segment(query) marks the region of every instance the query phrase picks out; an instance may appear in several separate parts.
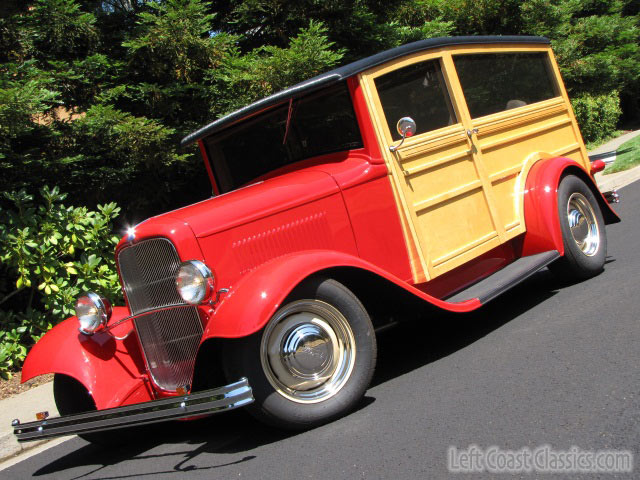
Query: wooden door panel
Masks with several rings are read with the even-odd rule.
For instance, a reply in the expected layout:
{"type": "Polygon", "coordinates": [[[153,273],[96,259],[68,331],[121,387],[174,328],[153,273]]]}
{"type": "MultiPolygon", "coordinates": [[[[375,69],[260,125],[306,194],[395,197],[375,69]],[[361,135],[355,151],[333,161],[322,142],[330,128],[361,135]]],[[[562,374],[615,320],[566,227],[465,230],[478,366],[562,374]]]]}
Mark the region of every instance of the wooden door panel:
{"type": "Polygon", "coordinates": [[[498,243],[492,244],[491,249],[499,243],[498,234],[493,225],[491,213],[488,207],[482,185],[478,180],[471,188],[443,201],[431,205],[426,208],[416,209],[419,233],[421,238],[425,240],[424,244],[429,262],[429,271],[434,276],[454,268],[476,256],[476,251],[485,248],[490,241],[495,239],[498,243]]]}
{"type": "MultiPolygon", "coordinates": [[[[387,72],[383,68],[364,76],[365,95],[372,101],[374,125],[381,134],[381,146],[391,172],[393,183],[400,201],[400,213],[404,217],[413,241],[418,248],[421,263],[426,279],[432,278],[451,269],[500,244],[498,224],[494,218],[496,210],[491,208],[491,196],[490,185],[483,169],[478,167],[478,159],[463,122],[421,133],[409,139],[394,153],[389,152],[389,146],[399,142],[393,141],[389,128],[394,122],[387,119],[375,86],[375,80],[387,72]]],[[[435,60],[432,55],[409,64],[413,67],[420,62],[435,60]]],[[[395,112],[395,105],[386,112],[398,116],[406,116],[405,112],[395,112]]],[[[447,80],[446,89],[451,88],[447,80]]],[[[448,101],[454,101],[450,95],[448,101]]]]}

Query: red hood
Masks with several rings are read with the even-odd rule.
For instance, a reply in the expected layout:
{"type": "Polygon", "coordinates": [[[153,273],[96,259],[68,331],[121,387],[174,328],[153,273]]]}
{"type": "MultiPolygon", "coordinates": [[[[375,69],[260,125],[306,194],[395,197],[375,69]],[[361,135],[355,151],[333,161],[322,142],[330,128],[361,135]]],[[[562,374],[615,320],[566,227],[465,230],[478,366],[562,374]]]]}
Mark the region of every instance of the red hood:
{"type": "Polygon", "coordinates": [[[329,174],[317,171],[297,171],[261,182],[158,216],[143,224],[154,223],[174,219],[188,225],[197,237],[205,237],[254,220],[339,192],[337,184],[329,174]]]}

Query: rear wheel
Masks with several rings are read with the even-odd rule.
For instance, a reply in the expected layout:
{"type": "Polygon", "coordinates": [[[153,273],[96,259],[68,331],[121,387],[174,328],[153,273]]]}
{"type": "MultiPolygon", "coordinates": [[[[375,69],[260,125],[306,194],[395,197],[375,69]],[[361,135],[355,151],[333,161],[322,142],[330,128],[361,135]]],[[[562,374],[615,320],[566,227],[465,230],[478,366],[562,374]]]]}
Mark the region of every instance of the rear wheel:
{"type": "Polygon", "coordinates": [[[558,188],[558,211],[565,252],[564,256],[549,267],[553,273],[566,280],[583,280],[599,274],[603,269],[605,263],[607,243],[604,219],[595,196],[589,187],[579,178],[573,175],[568,175],[562,179],[558,188]]]}
{"type": "Polygon", "coordinates": [[[333,420],[349,412],[362,397],[372,377],[376,358],[375,336],[369,316],[356,296],[343,285],[333,279],[313,279],[296,289],[283,307],[278,310],[263,330],[253,335],[226,344],[224,358],[225,372],[229,381],[246,375],[253,390],[256,402],[249,407],[250,412],[260,420],[279,427],[298,430],[314,427],[333,420]]]}

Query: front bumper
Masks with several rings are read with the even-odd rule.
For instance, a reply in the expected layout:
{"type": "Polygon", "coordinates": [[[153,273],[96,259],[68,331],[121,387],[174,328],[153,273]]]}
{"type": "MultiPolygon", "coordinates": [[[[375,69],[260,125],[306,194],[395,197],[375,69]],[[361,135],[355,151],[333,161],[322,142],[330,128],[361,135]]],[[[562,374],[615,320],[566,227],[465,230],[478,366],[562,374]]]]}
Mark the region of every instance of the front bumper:
{"type": "Polygon", "coordinates": [[[192,394],[156,400],[143,403],[53,418],[21,424],[19,420],[14,420],[12,424],[17,440],[21,442],[66,435],[88,433],[137,426],[171,420],[183,419],[222,412],[244,406],[254,401],[251,388],[246,377],[229,385],[192,394]]]}

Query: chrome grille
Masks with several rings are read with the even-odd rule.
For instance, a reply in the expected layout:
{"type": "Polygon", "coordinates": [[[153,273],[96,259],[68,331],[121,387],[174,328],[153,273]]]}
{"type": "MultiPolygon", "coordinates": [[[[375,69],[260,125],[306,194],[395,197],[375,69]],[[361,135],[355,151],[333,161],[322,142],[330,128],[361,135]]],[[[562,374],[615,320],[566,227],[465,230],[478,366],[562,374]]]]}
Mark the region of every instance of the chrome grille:
{"type": "Polygon", "coordinates": [[[175,284],[175,278],[180,265],[180,260],[173,245],[169,240],[162,238],[157,238],[139,242],[120,251],[118,261],[125,291],[132,314],[155,308],[184,303],[177,291],[175,284]]]}
{"type": "Polygon", "coordinates": [[[173,391],[180,387],[190,384],[192,377],[194,364],[203,329],[196,307],[188,306],[182,306],[145,313],[135,319],[136,328],[142,345],[149,370],[156,385],[166,390],[173,391]]]}
{"type": "Polygon", "coordinates": [[[191,382],[194,364],[203,329],[196,307],[185,305],[178,293],[175,284],[175,278],[180,265],[180,260],[173,245],[168,239],[158,238],[141,241],[121,250],[117,258],[124,288],[132,315],[140,314],[135,320],[135,325],[144,353],[148,368],[156,385],[166,390],[173,391],[191,382]],[[164,308],[179,305],[181,307],[164,308]]]}

